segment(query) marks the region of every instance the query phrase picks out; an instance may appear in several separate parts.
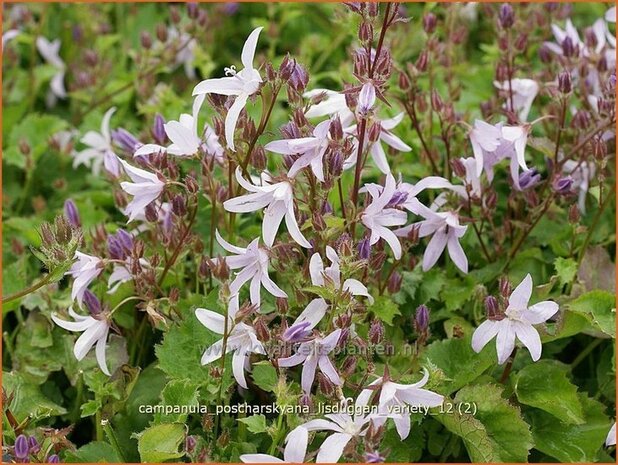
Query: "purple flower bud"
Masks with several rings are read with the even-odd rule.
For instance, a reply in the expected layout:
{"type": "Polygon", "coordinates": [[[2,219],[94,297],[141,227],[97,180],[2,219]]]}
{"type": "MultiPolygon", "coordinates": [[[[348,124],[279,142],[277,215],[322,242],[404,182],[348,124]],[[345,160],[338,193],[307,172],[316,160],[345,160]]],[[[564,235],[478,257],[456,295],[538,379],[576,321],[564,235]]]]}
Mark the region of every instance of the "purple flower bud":
{"type": "Polygon", "coordinates": [[[563,55],[566,57],[571,57],[577,54],[577,51],[575,46],[571,38],[567,36],[563,41],[561,45],[562,47],[563,55]]]}
{"type": "Polygon", "coordinates": [[[197,440],[196,440],[195,436],[190,435],[186,437],[185,444],[185,449],[187,453],[189,453],[193,452],[197,444],[197,440]]]}
{"type": "Polygon", "coordinates": [[[402,282],[402,275],[395,271],[391,275],[388,280],[387,284],[387,288],[390,294],[394,294],[398,292],[401,288],[402,282]]]}
{"type": "MultiPolygon", "coordinates": [[[[415,64],[416,69],[420,72],[426,72],[429,61],[429,54],[427,50],[423,50],[420,54],[415,64]]],[[[402,84],[401,78],[400,81],[400,86],[403,90],[407,90],[410,86],[409,80],[406,75],[405,80],[402,84]],[[402,86],[403,84],[407,87],[402,86]]],[[[401,76],[405,76],[403,73],[401,76]]]]}
{"type": "Polygon", "coordinates": [[[32,436],[28,438],[28,442],[30,453],[35,454],[37,454],[41,449],[40,445],[37,440],[34,436],[32,436]]]}
{"type": "Polygon", "coordinates": [[[364,458],[365,462],[368,463],[381,463],[385,462],[386,458],[378,451],[373,451],[375,452],[366,452],[364,458]]]}
{"type": "Polygon", "coordinates": [[[333,209],[331,205],[328,201],[324,201],[322,205],[321,212],[322,215],[331,214],[333,213],[333,209]]]}
{"type": "Polygon", "coordinates": [[[133,246],[133,236],[129,233],[123,229],[119,229],[116,233],[116,237],[123,248],[124,248],[126,252],[130,252],[132,250],[133,246]]]}
{"type": "Polygon", "coordinates": [[[343,129],[340,118],[336,116],[331,119],[329,126],[329,132],[331,136],[334,140],[339,140],[343,138],[344,132],[343,134],[343,129]]]}
{"type": "Polygon", "coordinates": [[[494,296],[487,296],[484,302],[486,313],[488,319],[494,321],[499,321],[504,319],[505,315],[500,309],[498,301],[494,296]]]}
{"type": "Polygon", "coordinates": [[[428,328],[430,316],[430,312],[427,306],[421,304],[416,310],[414,321],[414,325],[418,333],[425,333],[428,328]]]}
{"type": "Polygon", "coordinates": [[[375,88],[372,83],[368,82],[362,86],[359,94],[358,101],[358,111],[363,115],[367,114],[375,104],[376,95],[375,88]]]}
{"type": "Polygon", "coordinates": [[[301,406],[312,407],[313,405],[312,398],[311,400],[311,395],[307,393],[303,393],[301,397],[299,402],[301,406]]]}
{"type": "Polygon", "coordinates": [[[16,458],[23,460],[27,458],[29,454],[29,446],[27,437],[22,434],[16,438],[14,446],[14,454],[16,458]]]}
{"type": "Polygon", "coordinates": [[[395,191],[391,199],[388,203],[385,208],[393,208],[399,206],[404,203],[405,203],[408,197],[408,193],[407,192],[399,191],[395,191]]]}
{"type": "Polygon", "coordinates": [[[364,238],[359,242],[358,247],[358,254],[360,259],[367,260],[371,255],[371,246],[370,242],[368,238],[364,238]]]}
{"type": "Polygon", "coordinates": [[[98,298],[90,290],[86,289],[83,296],[83,301],[85,302],[86,306],[92,316],[97,315],[101,313],[101,304],[98,298]]]}
{"type": "Polygon", "coordinates": [[[162,145],[166,143],[167,139],[167,135],[165,131],[165,120],[158,112],[155,116],[152,130],[152,134],[157,144],[162,145]]]}
{"type": "Polygon", "coordinates": [[[311,326],[310,322],[302,322],[291,326],[285,330],[281,337],[283,341],[292,343],[304,341],[311,332],[307,329],[311,326]]]}
{"type": "Polygon", "coordinates": [[[240,6],[239,2],[225,2],[223,6],[223,11],[226,15],[230,16],[235,15],[238,11],[240,6]]]}
{"type": "Polygon", "coordinates": [[[112,131],[111,135],[113,142],[126,152],[133,154],[138,147],[143,144],[134,136],[129,132],[122,128],[120,128],[112,131]]]}
{"type": "Polygon", "coordinates": [[[280,65],[279,70],[279,75],[281,79],[285,81],[289,80],[296,66],[296,61],[290,57],[289,52],[283,59],[280,65]]]}
{"type": "Polygon", "coordinates": [[[380,321],[375,318],[371,323],[370,328],[368,333],[369,341],[373,344],[379,344],[383,340],[384,334],[384,327],[380,321]]]}
{"type": "Polygon", "coordinates": [[[614,90],[616,85],[616,76],[614,72],[613,74],[611,74],[609,78],[608,83],[610,90],[614,90]]]}
{"type": "Polygon", "coordinates": [[[287,123],[280,128],[280,131],[284,138],[289,139],[294,139],[302,137],[300,130],[298,126],[295,122],[292,121],[287,123]]]}
{"type": "Polygon", "coordinates": [[[186,6],[187,6],[187,13],[189,17],[193,19],[197,18],[197,17],[199,13],[199,7],[197,3],[195,2],[188,2],[186,6]]]}
{"type": "Polygon", "coordinates": [[[552,60],[552,53],[548,46],[544,44],[539,48],[538,53],[539,57],[541,61],[541,62],[546,64],[551,62],[552,60]]]}
{"type": "Polygon", "coordinates": [[[572,81],[571,74],[567,71],[562,71],[558,76],[558,87],[559,91],[563,94],[567,94],[571,92],[572,88],[572,81]]]}
{"type": "Polygon", "coordinates": [[[72,199],[67,199],[64,204],[64,214],[71,226],[78,228],[81,227],[81,222],[79,213],[77,207],[72,199]]]}
{"type": "Polygon", "coordinates": [[[437,25],[437,17],[432,13],[428,13],[423,17],[422,22],[424,31],[428,34],[430,34],[434,32],[437,25]]]}
{"type": "Polygon", "coordinates": [[[294,70],[291,75],[289,79],[288,83],[296,92],[302,93],[305,89],[307,85],[309,80],[309,76],[307,72],[303,66],[297,63],[296,62],[294,70]]]}
{"type": "Polygon", "coordinates": [[[503,29],[507,29],[511,27],[514,23],[515,19],[514,11],[511,5],[507,3],[503,3],[500,8],[498,17],[500,25],[503,29]]]}
{"type": "Polygon", "coordinates": [[[521,190],[525,190],[535,186],[540,182],[541,176],[535,168],[528,170],[523,173],[519,176],[519,183],[521,190]]]}
{"type": "Polygon", "coordinates": [[[47,463],[60,463],[60,459],[58,455],[54,454],[47,458],[47,463]]]}
{"type": "Polygon", "coordinates": [[[121,175],[121,168],[120,163],[117,156],[111,151],[107,150],[104,154],[104,159],[103,161],[105,170],[109,173],[112,177],[117,178],[121,175]]]}
{"type": "Polygon", "coordinates": [[[561,177],[557,178],[553,181],[552,186],[555,192],[562,195],[565,195],[570,193],[572,189],[573,182],[573,178],[570,176],[561,177]]]}

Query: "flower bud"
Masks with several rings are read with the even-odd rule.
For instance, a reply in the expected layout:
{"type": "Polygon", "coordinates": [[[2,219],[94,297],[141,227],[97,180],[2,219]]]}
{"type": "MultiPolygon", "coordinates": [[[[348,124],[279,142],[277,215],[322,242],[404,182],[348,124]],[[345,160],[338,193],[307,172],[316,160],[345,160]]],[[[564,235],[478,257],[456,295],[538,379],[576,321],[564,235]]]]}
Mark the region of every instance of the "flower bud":
{"type": "Polygon", "coordinates": [[[186,209],[186,203],[185,199],[182,195],[178,194],[172,199],[172,212],[177,216],[181,217],[185,215],[187,210],[186,209]]]}
{"type": "Polygon", "coordinates": [[[461,158],[455,158],[451,160],[451,168],[453,172],[457,177],[461,178],[465,178],[466,174],[466,169],[464,164],[461,158]]]}
{"type": "Polygon", "coordinates": [[[486,313],[488,319],[494,321],[499,321],[504,319],[505,315],[501,310],[499,306],[498,300],[493,296],[487,296],[484,302],[486,313]]]}
{"type": "Polygon", "coordinates": [[[370,82],[366,82],[362,87],[359,94],[358,99],[358,103],[357,108],[358,112],[362,115],[366,115],[369,111],[374,106],[376,98],[376,94],[374,85],[370,82]]]}
{"type": "Polygon", "coordinates": [[[542,44],[539,49],[538,51],[539,59],[540,59],[542,63],[547,64],[551,62],[553,57],[552,53],[548,46],[544,44],[542,44]]]}
{"type": "Polygon", "coordinates": [[[167,135],[165,131],[165,120],[158,112],[155,116],[152,130],[152,134],[157,144],[162,145],[166,143],[167,139],[167,135]]]}
{"type": "Polygon", "coordinates": [[[382,323],[378,319],[374,319],[371,323],[368,334],[369,340],[373,345],[379,344],[383,340],[384,334],[384,327],[382,323]]]}
{"type": "Polygon", "coordinates": [[[47,458],[46,463],[60,463],[60,459],[58,455],[54,454],[52,454],[47,458]]]}
{"type": "Polygon", "coordinates": [[[133,154],[136,149],[143,144],[132,134],[123,128],[121,128],[111,131],[111,137],[113,142],[117,145],[123,150],[131,154],[133,154]]]}
{"type": "Polygon", "coordinates": [[[188,174],[185,178],[185,184],[189,193],[194,194],[198,192],[200,188],[198,183],[196,179],[192,176],[188,174]]]}
{"type": "Polygon", "coordinates": [[[31,151],[31,148],[27,141],[23,139],[22,138],[19,142],[19,148],[20,152],[24,155],[29,155],[31,151]]]}
{"type": "Polygon", "coordinates": [[[555,192],[561,195],[565,195],[570,194],[572,189],[573,183],[573,178],[570,176],[563,177],[558,177],[553,181],[552,186],[555,192]]]}
{"type": "Polygon", "coordinates": [[[436,28],[437,24],[437,18],[434,14],[430,12],[425,15],[422,20],[422,23],[424,31],[428,34],[430,34],[434,32],[436,28]]]}
{"type": "Polygon", "coordinates": [[[541,181],[541,176],[536,169],[532,168],[522,173],[519,177],[519,183],[521,190],[525,190],[535,186],[541,181]]]}
{"type": "MultiPolygon", "coordinates": [[[[399,87],[402,91],[406,91],[410,89],[411,85],[410,79],[409,78],[405,72],[403,72],[399,74],[399,78],[398,83],[399,87]]],[[[417,69],[418,67],[418,61],[417,63],[417,69]]],[[[420,56],[419,59],[420,61],[420,56]]]]}
{"type": "MultiPolygon", "coordinates": [[[[191,453],[194,451],[197,444],[197,440],[196,440],[195,436],[190,435],[186,437],[185,444],[185,449],[187,453],[191,453]]],[[[196,5],[191,3],[187,5],[196,5]]]]}
{"type": "Polygon", "coordinates": [[[367,2],[366,5],[366,10],[369,17],[373,17],[374,18],[378,16],[379,12],[379,7],[378,2],[367,2]]]}
{"type": "Polygon", "coordinates": [[[194,19],[198,17],[199,13],[199,7],[197,3],[195,2],[188,2],[186,6],[187,6],[187,13],[189,17],[190,18],[194,19]]]}
{"type": "Polygon", "coordinates": [[[14,450],[14,454],[17,459],[23,460],[27,458],[29,454],[29,447],[28,440],[26,436],[21,434],[15,439],[14,450]]]}
{"type": "Polygon", "coordinates": [[[373,27],[370,23],[366,22],[361,22],[359,29],[358,36],[361,42],[366,43],[370,43],[373,41],[374,33],[373,27]]]}
{"type": "Polygon", "coordinates": [[[568,57],[572,57],[576,55],[578,51],[576,47],[571,38],[567,36],[563,41],[561,45],[562,47],[563,55],[568,58],[568,57]]]}
{"type": "Polygon", "coordinates": [[[570,73],[567,71],[562,71],[558,76],[558,88],[561,93],[566,95],[571,92],[572,88],[572,81],[570,73]]]}
{"type": "Polygon", "coordinates": [[[41,449],[40,445],[36,438],[34,436],[30,436],[28,439],[29,450],[31,454],[37,454],[41,449]]]}
{"type": "Polygon", "coordinates": [[[83,295],[83,300],[85,304],[91,315],[95,316],[96,315],[100,314],[102,309],[101,304],[99,300],[94,293],[87,289],[86,289],[83,295]]]}
{"type": "Polygon", "coordinates": [[[149,32],[146,31],[142,31],[140,35],[140,42],[142,47],[147,50],[151,48],[153,44],[152,36],[151,36],[149,32]]]}
{"type": "Polygon", "coordinates": [[[168,32],[167,27],[163,24],[158,24],[156,28],[156,33],[157,39],[161,42],[167,42],[168,38],[168,32]]]}
{"type": "Polygon", "coordinates": [[[420,335],[426,333],[429,325],[430,317],[430,312],[427,306],[421,304],[416,310],[414,321],[414,326],[416,330],[420,335]]]}
{"type": "Polygon", "coordinates": [[[381,122],[379,121],[374,121],[369,128],[368,135],[368,139],[370,143],[374,143],[378,141],[380,137],[382,131],[381,122]]]}
{"type": "Polygon", "coordinates": [[[289,52],[283,59],[279,68],[279,76],[283,81],[288,81],[292,74],[295,68],[296,64],[295,60],[289,56],[289,52]]]}
{"type": "Polygon", "coordinates": [[[363,238],[358,244],[357,248],[358,252],[359,258],[363,260],[367,260],[370,258],[371,254],[371,245],[369,239],[370,238],[363,238]]]}
{"type": "Polygon", "coordinates": [[[423,50],[420,54],[415,64],[415,68],[421,73],[426,71],[427,69],[428,64],[429,60],[429,54],[427,50],[423,50]]]}
{"type": "Polygon", "coordinates": [[[350,376],[351,375],[355,372],[358,362],[357,357],[353,356],[348,356],[343,362],[341,368],[341,373],[346,376],[350,376]]]}
{"type": "Polygon", "coordinates": [[[374,254],[373,254],[369,260],[369,268],[372,269],[376,270],[382,268],[385,262],[387,257],[386,253],[382,250],[381,250],[374,254]]]}
{"type": "Polygon", "coordinates": [[[270,339],[270,332],[266,323],[262,317],[260,317],[255,320],[253,324],[257,337],[260,342],[268,342],[270,339]]]}
{"type": "Polygon", "coordinates": [[[170,18],[172,22],[178,24],[181,20],[181,16],[179,11],[177,7],[173,6],[171,6],[169,12],[170,10],[170,18]]]}
{"type": "Polygon", "coordinates": [[[383,463],[386,461],[386,457],[382,455],[379,451],[376,451],[372,452],[366,452],[364,456],[364,462],[367,463],[383,463]]]}
{"type": "Polygon", "coordinates": [[[500,26],[504,29],[508,29],[508,28],[512,27],[515,21],[515,16],[513,8],[510,4],[506,3],[501,5],[499,11],[498,18],[500,26]]]}
{"type": "Polygon", "coordinates": [[[330,379],[321,373],[318,373],[318,383],[319,389],[326,397],[330,397],[334,394],[335,388],[334,384],[330,380],[330,379]]]}
{"type": "Polygon", "coordinates": [[[499,291],[502,296],[506,299],[508,299],[512,291],[510,281],[504,276],[499,279],[498,287],[499,285],[499,291]]]}
{"type": "Polygon", "coordinates": [[[299,403],[301,406],[305,406],[310,408],[310,410],[313,406],[313,403],[311,397],[311,395],[307,393],[303,393],[300,398],[299,403]]]}
{"type": "Polygon", "coordinates": [[[388,280],[387,284],[387,288],[390,294],[394,294],[398,292],[401,288],[402,282],[402,275],[395,271],[391,275],[388,280]]]}
{"type": "Polygon", "coordinates": [[[525,51],[527,44],[528,39],[526,34],[522,32],[515,40],[514,45],[517,50],[521,52],[525,51]]]}
{"type": "Polygon", "coordinates": [[[302,93],[305,89],[307,85],[309,80],[309,76],[306,70],[303,66],[298,63],[296,63],[293,71],[290,77],[288,82],[289,86],[299,93],[302,93]]]}
{"type": "Polygon", "coordinates": [[[432,108],[435,112],[439,112],[442,110],[443,106],[443,102],[437,90],[433,89],[431,93],[431,104],[432,108]]]}
{"type": "Polygon", "coordinates": [[[72,199],[67,199],[64,204],[64,214],[68,221],[70,225],[76,228],[81,227],[81,222],[79,213],[77,207],[72,199]]]}

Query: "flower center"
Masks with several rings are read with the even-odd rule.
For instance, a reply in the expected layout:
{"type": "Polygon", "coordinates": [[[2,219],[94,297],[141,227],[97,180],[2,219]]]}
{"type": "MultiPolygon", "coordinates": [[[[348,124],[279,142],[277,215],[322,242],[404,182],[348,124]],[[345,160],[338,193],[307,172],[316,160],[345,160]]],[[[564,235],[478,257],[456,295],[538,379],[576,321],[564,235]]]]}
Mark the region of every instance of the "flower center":
{"type": "Polygon", "coordinates": [[[229,67],[224,68],[225,74],[227,76],[234,76],[237,74],[236,67],[235,65],[232,65],[229,67]]]}

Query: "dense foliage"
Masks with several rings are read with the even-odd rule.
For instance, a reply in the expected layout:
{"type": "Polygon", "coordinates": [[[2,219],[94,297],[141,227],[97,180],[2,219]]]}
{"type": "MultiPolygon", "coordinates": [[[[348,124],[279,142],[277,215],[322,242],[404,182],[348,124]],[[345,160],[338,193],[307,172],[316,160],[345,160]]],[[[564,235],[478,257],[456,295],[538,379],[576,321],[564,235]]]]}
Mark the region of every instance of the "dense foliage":
{"type": "Polygon", "coordinates": [[[3,19],[3,199],[3,461],[22,462],[210,462],[439,462],[613,462],[615,458],[615,9],[605,4],[377,4],[38,4],[5,4],[3,19]]]}

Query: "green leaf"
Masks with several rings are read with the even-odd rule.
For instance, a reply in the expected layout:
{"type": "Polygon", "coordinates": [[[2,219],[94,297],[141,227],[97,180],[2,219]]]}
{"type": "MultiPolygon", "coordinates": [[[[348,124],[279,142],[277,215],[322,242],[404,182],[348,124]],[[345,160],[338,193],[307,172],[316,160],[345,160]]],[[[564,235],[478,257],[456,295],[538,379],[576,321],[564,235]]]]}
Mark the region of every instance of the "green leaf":
{"type": "Polygon", "coordinates": [[[255,434],[263,433],[267,431],[266,420],[265,415],[259,414],[261,415],[254,415],[249,417],[243,418],[239,418],[238,421],[243,423],[247,425],[248,431],[255,434]]]}
{"type": "Polygon", "coordinates": [[[489,436],[494,443],[494,448],[503,462],[526,462],[529,452],[533,445],[531,432],[527,423],[522,419],[520,410],[503,397],[503,387],[493,384],[465,386],[457,394],[455,401],[466,409],[474,408],[476,411],[474,416],[483,424],[489,436]]]}
{"type": "Polygon", "coordinates": [[[28,382],[22,378],[20,374],[9,372],[3,372],[3,388],[6,392],[8,398],[13,397],[12,400],[6,407],[10,408],[17,421],[21,422],[29,416],[35,420],[48,417],[66,414],[67,410],[44,396],[37,385],[28,382]]]}
{"type": "Polygon", "coordinates": [[[446,284],[445,272],[438,268],[434,268],[427,272],[424,273],[421,286],[420,285],[418,299],[422,304],[426,304],[431,300],[438,299],[439,294],[446,284]]]}
{"type": "Polygon", "coordinates": [[[566,424],[584,424],[584,412],[577,394],[577,387],[570,382],[567,376],[568,367],[556,361],[550,360],[542,360],[536,363],[528,365],[518,372],[515,378],[515,392],[520,403],[540,409],[554,416],[566,424]]]}
{"type": "Polygon", "coordinates": [[[123,462],[111,445],[105,442],[96,441],[87,444],[74,451],[68,451],[65,456],[64,461],[70,463],[98,463],[102,462],[113,463],[123,462]]]}
{"type": "Polygon", "coordinates": [[[279,379],[276,371],[274,367],[269,362],[265,361],[253,365],[252,373],[252,377],[255,384],[259,387],[265,391],[270,392],[274,391],[279,379]]]}
{"type": "Polygon", "coordinates": [[[536,449],[564,463],[585,462],[596,462],[595,458],[604,443],[605,439],[612,423],[604,413],[605,407],[600,403],[580,393],[577,402],[581,404],[584,415],[581,425],[557,421],[555,417],[541,410],[533,409],[527,414],[531,427],[536,449]]]}
{"type": "Polygon", "coordinates": [[[135,436],[138,440],[138,449],[140,456],[142,462],[162,462],[168,460],[177,459],[183,456],[184,452],[178,449],[183,442],[186,435],[186,425],[178,423],[172,423],[170,424],[161,424],[150,427],[135,436]]]}
{"type": "Polygon", "coordinates": [[[373,312],[376,317],[391,327],[393,324],[393,320],[397,315],[401,315],[398,305],[389,297],[385,296],[380,296],[375,300],[374,304],[369,307],[369,310],[373,312]]]}
{"type": "Polygon", "coordinates": [[[33,113],[28,115],[19,122],[12,130],[9,139],[9,146],[18,147],[21,141],[27,142],[30,147],[32,159],[36,160],[47,150],[49,138],[55,133],[64,129],[68,126],[67,122],[55,116],[49,115],[42,115],[33,113]]]}
{"type": "Polygon", "coordinates": [[[187,420],[188,407],[198,405],[198,386],[187,380],[172,380],[166,385],[161,394],[162,401],[160,404],[173,411],[167,414],[165,411],[155,413],[154,422],[159,424],[164,423],[183,423],[187,420]],[[185,409],[183,412],[183,406],[185,409]]]}
{"type": "Polygon", "coordinates": [[[584,315],[592,324],[596,328],[615,339],[616,333],[616,323],[615,294],[601,290],[593,290],[580,296],[569,304],[568,307],[571,311],[584,315]]]}
{"type": "Polygon", "coordinates": [[[567,284],[572,282],[575,277],[577,273],[577,263],[573,258],[569,258],[557,257],[554,263],[554,265],[557,274],[562,284],[567,284]]]}
{"type": "Polygon", "coordinates": [[[440,369],[448,379],[444,381],[444,385],[440,392],[449,394],[457,390],[473,381],[480,376],[495,363],[495,358],[489,349],[482,351],[478,354],[473,351],[471,347],[470,336],[465,338],[440,340],[433,343],[428,346],[423,354],[424,363],[430,363],[440,369]]]}

